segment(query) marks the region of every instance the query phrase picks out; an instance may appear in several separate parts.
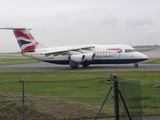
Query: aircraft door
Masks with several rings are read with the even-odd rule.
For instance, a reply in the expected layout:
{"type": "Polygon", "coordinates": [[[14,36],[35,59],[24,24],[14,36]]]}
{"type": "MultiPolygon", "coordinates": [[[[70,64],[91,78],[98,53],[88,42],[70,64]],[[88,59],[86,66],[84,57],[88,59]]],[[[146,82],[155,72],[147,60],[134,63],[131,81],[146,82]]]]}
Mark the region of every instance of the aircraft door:
{"type": "Polygon", "coordinates": [[[117,51],[115,51],[115,57],[118,58],[120,57],[120,53],[117,53],[117,51]]]}
{"type": "Polygon", "coordinates": [[[117,49],[119,50],[115,50],[115,57],[118,58],[119,58],[122,51],[122,49],[117,49]]]}

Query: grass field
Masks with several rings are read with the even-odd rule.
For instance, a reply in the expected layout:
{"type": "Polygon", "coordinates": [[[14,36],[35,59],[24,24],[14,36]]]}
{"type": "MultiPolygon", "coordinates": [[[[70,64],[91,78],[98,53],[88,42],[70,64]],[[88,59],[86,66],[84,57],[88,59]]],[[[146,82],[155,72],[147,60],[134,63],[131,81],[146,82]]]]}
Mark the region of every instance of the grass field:
{"type": "Polygon", "coordinates": [[[157,60],[147,61],[149,62],[143,62],[146,64],[160,64],[160,59],[155,59],[157,60]]]}
{"type": "MultiPolygon", "coordinates": [[[[142,93],[142,98],[141,98],[144,103],[142,104],[143,108],[143,113],[148,116],[151,115],[159,115],[160,107],[160,100],[158,99],[158,95],[159,85],[153,84],[160,81],[160,71],[88,71],[78,71],[72,70],[74,71],[57,71],[51,72],[53,71],[47,72],[0,72],[0,92],[4,92],[16,94],[21,92],[21,84],[19,81],[22,77],[26,83],[25,94],[29,95],[40,96],[49,96],[53,97],[57,99],[71,101],[75,102],[84,106],[83,110],[90,106],[96,108],[96,112],[99,107],[103,101],[105,96],[111,85],[111,83],[106,83],[106,79],[110,77],[108,75],[116,73],[118,77],[127,80],[139,80],[141,85],[142,93]],[[149,110],[152,110],[153,108],[154,114],[149,110]],[[97,78],[103,78],[101,79],[95,79],[97,78]]],[[[39,62],[33,59],[27,58],[3,58],[3,61],[1,61],[0,65],[23,64],[28,63],[39,62]]],[[[108,110],[110,107],[111,113],[108,113],[107,116],[111,116],[113,113],[113,99],[110,99],[107,105],[108,106],[103,109],[108,110]]],[[[0,105],[0,111],[5,109],[11,111],[11,107],[13,107],[13,104],[16,106],[15,103],[8,103],[10,104],[6,106],[0,105]]],[[[159,60],[157,60],[147,64],[159,64],[160,62],[159,60]]],[[[36,114],[41,114],[42,116],[46,116],[46,114],[43,114],[38,111],[37,110],[36,114]]],[[[104,111],[102,114],[106,115],[104,111]]],[[[38,98],[39,102],[41,99],[38,98]]],[[[51,112],[56,112],[55,110],[51,112]]],[[[86,111],[84,110],[83,114],[86,111]]]]}
{"type": "Polygon", "coordinates": [[[34,63],[39,62],[39,61],[31,58],[19,57],[15,58],[0,58],[0,66],[4,65],[8,65],[19,64],[34,63]]]}
{"type": "Polygon", "coordinates": [[[105,77],[109,77],[109,75],[115,73],[117,74],[119,78],[122,78],[128,80],[139,80],[143,83],[144,82],[152,82],[152,81],[156,82],[160,81],[160,71],[78,71],[72,70],[74,71],[57,71],[51,72],[53,71],[41,72],[0,72],[0,82],[13,82],[17,81],[21,78],[25,78],[25,80],[29,80],[31,81],[36,79],[37,80],[44,80],[42,81],[48,80],[56,80],[54,81],[61,80],[70,80],[83,79],[94,78],[105,77]]]}
{"type": "MultiPolygon", "coordinates": [[[[142,94],[143,107],[143,111],[144,115],[155,115],[159,114],[160,108],[160,100],[156,98],[158,97],[158,91],[159,87],[151,85],[150,83],[159,82],[160,80],[160,71],[89,71],[91,72],[83,71],[79,71],[81,72],[75,71],[59,71],[54,72],[1,72],[0,75],[0,91],[2,92],[13,93],[21,93],[21,83],[18,81],[22,78],[24,78],[25,84],[25,94],[29,95],[40,96],[48,96],[56,98],[61,100],[72,101],[77,103],[85,107],[82,109],[88,109],[91,107],[95,108],[94,112],[97,112],[98,109],[102,103],[112,83],[107,83],[106,81],[110,74],[112,74],[116,73],[119,78],[122,78],[126,80],[139,80],[141,84],[142,94]],[[153,110],[152,112],[149,110],[153,110]]],[[[104,109],[102,114],[109,116],[113,115],[113,99],[110,97],[105,108],[104,109]],[[112,112],[106,114],[105,110],[108,110],[112,112]]],[[[36,100],[40,102],[42,98],[38,99],[36,100]]],[[[1,106],[0,109],[2,109],[1,106]]]]}

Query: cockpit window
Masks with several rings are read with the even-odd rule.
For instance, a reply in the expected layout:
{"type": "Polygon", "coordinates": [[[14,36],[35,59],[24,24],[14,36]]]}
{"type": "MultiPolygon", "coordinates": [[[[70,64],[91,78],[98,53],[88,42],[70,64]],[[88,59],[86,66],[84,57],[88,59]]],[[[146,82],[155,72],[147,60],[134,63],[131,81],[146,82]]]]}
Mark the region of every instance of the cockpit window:
{"type": "Polygon", "coordinates": [[[132,52],[137,52],[137,50],[136,49],[132,49],[132,52]]]}
{"type": "Polygon", "coordinates": [[[125,52],[128,53],[133,52],[137,52],[137,50],[135,49],[125,49],[125,52]]]}

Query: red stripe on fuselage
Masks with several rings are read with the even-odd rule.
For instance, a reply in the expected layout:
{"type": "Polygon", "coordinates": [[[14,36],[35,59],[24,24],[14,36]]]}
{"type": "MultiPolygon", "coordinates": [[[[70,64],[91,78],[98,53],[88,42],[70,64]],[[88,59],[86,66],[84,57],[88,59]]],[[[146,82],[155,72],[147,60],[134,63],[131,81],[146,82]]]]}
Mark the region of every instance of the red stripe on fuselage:
{"type": "Polygon", "coordinates": [[[16,37],[23,37],[30,40],[34,39],[32,35],[29,33],[30,34],[25,34],[19,31],[15,30],[14,29],[14,33],[16,37]]]}
{"type": "Polygon", "coordinates": [[[106,50],[123,50],[120,48],[109,48],[106,50]]]}

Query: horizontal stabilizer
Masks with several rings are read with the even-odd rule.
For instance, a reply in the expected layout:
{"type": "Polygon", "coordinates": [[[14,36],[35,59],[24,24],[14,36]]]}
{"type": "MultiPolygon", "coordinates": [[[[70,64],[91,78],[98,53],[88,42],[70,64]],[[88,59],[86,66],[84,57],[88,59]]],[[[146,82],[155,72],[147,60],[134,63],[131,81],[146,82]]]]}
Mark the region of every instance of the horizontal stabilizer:
{"type": "Polygon", "coordinates": [[[31,28],[19,27],[6,27],[4,28],[0,28],[0,29],[13,30],[26,30],[24,29],[33,30],[31,28]]]}

